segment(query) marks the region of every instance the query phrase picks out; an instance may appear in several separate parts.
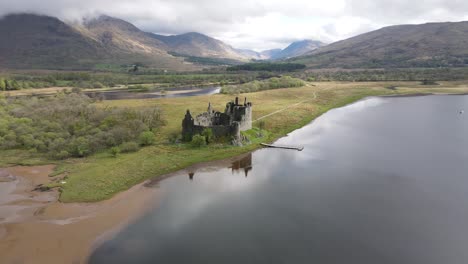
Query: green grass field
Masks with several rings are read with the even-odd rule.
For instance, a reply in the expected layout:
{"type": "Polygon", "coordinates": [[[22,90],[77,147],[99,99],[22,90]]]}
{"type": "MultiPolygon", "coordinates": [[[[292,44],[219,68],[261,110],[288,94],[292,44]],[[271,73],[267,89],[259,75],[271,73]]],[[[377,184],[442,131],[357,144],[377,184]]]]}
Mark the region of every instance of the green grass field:
{"type": "MultiPolygon", "coordinates": [[[[241,147],[236,147],[224,144],[213,144],[200,148],[194,148],[187,144],[171,144],[168,140],[171,134],[179,133],[181,129],[181,123],[186,110],[190,109],[193,115],[205,111],[209,101],[216,110],[223,111],[226,103],[235,97],[231,95],[217,95],[182,98],[134,100],[105,101],[97,104],[101,107],[130,107],[157,106],[163,108],[167,123],[157,134],[157,142],[154,146],[146,147],[134,153],[120,154],[115,158],[108,152],[99,153],[83,159],[71,159],[58,163],[57,172],[67,172],[67,183],[63,185],[60,200],[64,202],[92,202],[107,199],[119,192],[123,191],[147,179],[159,176],[182,169],[196,163],[227,158],[251,151],[259,148],[259,142],[271,142],[308,123],[318,116],[331,109],[345,105],[368,96],[410,94],[437,93],[468,93],[468,86],[461,82],[450,82],[435,86],[423,86],[416,82],[409,82],[345,83],[326,82],[322,83],[308,83],[306,87],[272,90],[240,95],[247,97],[253,104],[253,120],[288,107],[291,107],[285,110],[264,118],[266,134],[265,138],[256,138],[252,144],[241,147]],[[397,90],[387,89],[391,86],[396,86],[397,90]]],[[[23,164],[28,165],[52,163],[36,154],[19,151],[6,151],[0,154],[0,166],[15,164],[23,164]]],[[[256,121],[253,126],[258,126],[256,121]]]]}

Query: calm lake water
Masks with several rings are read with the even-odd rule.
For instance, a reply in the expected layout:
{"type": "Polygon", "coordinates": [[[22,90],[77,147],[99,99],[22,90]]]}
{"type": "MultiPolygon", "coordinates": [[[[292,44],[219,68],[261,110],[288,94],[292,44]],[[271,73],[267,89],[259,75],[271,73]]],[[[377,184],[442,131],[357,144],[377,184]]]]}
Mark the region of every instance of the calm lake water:
{"type": "Polygon", "coordinates": [[[262,149],[244,157],[227,168],[212,167],[197,171],[191,178],[183,173],[163,181],[152,188],[160,188],[162,196],[148,213],[122,231],[112,240],[105,243],[93,253],[89,263],[266,263],[334,263],[463,264],[468,262],[468,115],[457,113],[462,109],[468,109],[468,96],[426,96],[422,97],[372,98],[327,113],[309,125],[292,133],[277,143],[305,145],[303,152],[274,149],[262,149]]]}
{"type": "Polygon", "coordinates": [[[102,91],[86,92],[85,94],[91,97],[101,97],[105,100],[112,100],[135,99],[165,98],[186,97],[206,95],[216,94],[220,92],[220,87],[203,87],[201,88],[168,88],[165,90],[169,93],[165,95],[160,95],[159,91],[139,92],[132,91],[126,90],[106,91],[102,91]],[[170,92],[177,92],[171,94],[170,92]]]}

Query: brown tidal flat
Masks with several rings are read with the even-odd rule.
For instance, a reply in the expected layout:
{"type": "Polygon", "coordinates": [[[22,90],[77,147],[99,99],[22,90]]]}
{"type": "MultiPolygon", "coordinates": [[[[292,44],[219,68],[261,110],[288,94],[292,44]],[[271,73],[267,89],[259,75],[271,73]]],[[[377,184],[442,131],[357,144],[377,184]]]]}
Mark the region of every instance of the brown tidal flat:
{"type": "Polygon", "coordinates": [[[0,255],[2,264],[32,263],[37,264],[46,263],[50,264],[57,263],[86,263],[88,257],[94,247],[140,215],[148,206],[153,205],[158,195],[158,188],[147,188],[143,183],[128,190],[109,200],[97,203],[87,204],[83,203],[67,204],[58,202],[58,191],[39,192],[34,190],[37,185],[47,183],[52,180],[48,176],[55,166],[37,166],[35,167],[14,167],[0,170],[0,255]]]}

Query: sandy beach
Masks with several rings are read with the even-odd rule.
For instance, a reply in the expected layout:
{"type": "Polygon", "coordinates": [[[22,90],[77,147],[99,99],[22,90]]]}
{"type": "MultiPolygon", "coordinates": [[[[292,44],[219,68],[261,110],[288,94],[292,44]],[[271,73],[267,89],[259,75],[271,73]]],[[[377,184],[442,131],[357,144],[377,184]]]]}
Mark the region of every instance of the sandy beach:
{"type": "Polygon", "coordinates": [[[84,203],[66,204],[58,202],[58,191],[34,191],[37,185],[47,183],[52,179],[48,176],[55,166],[36,166],[34,167],[14,167],[0,170],[0,255],[4,264],[31,263],[75,263],[86,263],[87,258],[93,248],[116,232],[144,212],[146,207],[157,202],[158,189],[146,187],[144,183],[136,186],[127,191],[120,194],[109,200],[97,203],[88,204],[84,203]]]}

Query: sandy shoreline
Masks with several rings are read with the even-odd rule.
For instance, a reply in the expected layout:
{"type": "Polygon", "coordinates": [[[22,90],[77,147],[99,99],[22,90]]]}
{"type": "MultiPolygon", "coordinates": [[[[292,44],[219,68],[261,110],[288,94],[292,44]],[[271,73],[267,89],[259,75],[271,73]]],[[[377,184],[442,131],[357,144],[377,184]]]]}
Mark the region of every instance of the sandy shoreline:
{"type": "Polygon", "coordinates": [[[54,166],[38,166],[34,167],[14,167],[1,170],[1,176],[9,175],[13,181],[0,181],[1,192],[9,188],[8,192],[2,192],[0,198],[0,250],[1,262],[6,264],[15,263],[85,263],[93,247],[97,246],[99,242],[105,240],[144,212],[147,207],[157,203],[158,189],[146,187],[142,184],[135,186],[129,190],[120,194],[109,200],[97,203],[87,204],[83,203],[71,204],[65,204],[58,202],[58,192],[54,191],[47,192],[31,191],[39,184],[47,183],[51,179],[47,176],[53,171],[54,166]]]}
{"type": "Polygon", "coordinates": [[[187,180],[196,176],[197,171],[215,170],[219,168],[231,168],[238,171],[239,162],[246,159],[251,159],[251,153],[218,161],[214,161],[196,164],[185,169],[146,181],[124,192],[118,194],[109,200],[95,203],[58,203],[59,192],[55,191],[42,192],[33,190],[39,185],[47,183],[55,179],[48,176],[54,169],[54,165],[26,167],[22,166],[0,169],[0,248],[1,264],[7,264],[29,263],[40,264],[87,263],[87,259],[94,249],[151,208],[156,206],[163,191],[158,188],[159,182],[167,178],[177,175],[187,175],[187,180]]]}

